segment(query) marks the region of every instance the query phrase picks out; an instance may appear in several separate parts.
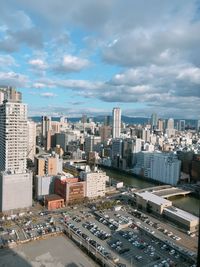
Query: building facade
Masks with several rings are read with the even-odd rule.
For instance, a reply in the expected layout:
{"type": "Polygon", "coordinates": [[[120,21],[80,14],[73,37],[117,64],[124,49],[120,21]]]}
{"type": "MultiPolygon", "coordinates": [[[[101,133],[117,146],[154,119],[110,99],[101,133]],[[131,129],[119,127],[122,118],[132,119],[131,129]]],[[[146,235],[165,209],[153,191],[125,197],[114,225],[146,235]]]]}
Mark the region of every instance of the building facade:
{"type": "Polygon", "coordinates": [[[109,177],[103,172],[98,171],[96,172],[82,172],[81,175],[82,179],[86,182],[86,197],[90,198],[94,198],[101,197],[105,196],[106,190],[106,181],[108,181],[109,177]]]}
{"type": "Polygon", "coordinates": [[[112,131],[112,137],[115,138],[119,138],[121,133],[121,109],[117,107],[115,108],[113,108],[112,117],[113,121],[112,128],[113,126],[112,131]]]}
{"type": "Polygon", "coordinates": [[[22,103],[21,98],[21,93],[16,91],[14,88],[9,88],[5,91],[4,100],[0,107],[0,173],[0,210],[1,212],[17,209],[30,207],[32,204],[32,173],[27,171],[27,149],[28,145],[27,120],[27,105],[22,103]]]}

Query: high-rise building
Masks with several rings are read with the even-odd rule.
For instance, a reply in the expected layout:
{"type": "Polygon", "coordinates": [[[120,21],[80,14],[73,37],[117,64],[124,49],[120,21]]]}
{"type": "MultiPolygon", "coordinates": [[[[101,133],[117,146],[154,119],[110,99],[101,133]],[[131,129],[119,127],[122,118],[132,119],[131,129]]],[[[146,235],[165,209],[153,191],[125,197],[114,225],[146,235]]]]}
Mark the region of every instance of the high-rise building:
{"type": "Polygon", "coordinates": [[[174,119],[173,118],[169,118],[167,124],[167,128],[170,129],[174,129],[174,119]]]}
{"type": "Polygon", "coordinates": [[[5,92],[3,104],[0,105],[0,176],[0,211],[6,211],[20,208],[24,208],[28,207],[32,205],[32,173],[27,171],[26,165],[27,163],[27,148],[28,144],[27,139],[27,105],[21,102],[21,93],[16,91],[14,88],[8,88],[5,92]]]}
{"type": "Polygon", "coordinates": [[[107,116],[105,116],[104,123],[105,126],[110,126],[111,124],[111,116],[109,115],[107,116]]]}
{"type": "Polygon", "coordinates": [[[168,118],[166,133],[168,137],[172,137],[175,136],[176,130],[175,132],[174,125],[174,120],[175,119],[171,118],[169,120],[168,118]]]}
{"type": "Polygon", "coordinates": [[[163,132],[164,128],[164,121],[162,119],[158,119],[158,130],[162,132],[163,132]]]}
{"type": "Polygon", "coordinates": [[[83,124],[87,123],[87,115],[83,114],[81,120],[81,121],[83,124]]]}
{"type": "Polygon", "coordinates": [[[27,142],[28,146],[27,144],[27,158],[32,160],[33,162],[36,151],[36,126],[35,122],[31,121],[28,121],[27,127],[28,125],[28,130],[27,137],[28,137],[27,142]]]}
{"type": "Polygon", "coordinates": [[[50,134],[49,134],[51,130],[51,117],[46,116],[42,116],[42,126],[41,124],[42,130],[42,143],[46,150],[47,148],[47,144],[48,140],[47,140],[50,134]]]}
{"type": "Polygon", "coordinates": [[[151,127],[152,129],[156,129],[157,127],[158,117],[156,113],[153,113],[151,116],[151,127]]]}
{"type": "Polygon", "coordinates": [[[11,173],[22,173],[26,171],[27,142],[27,105],[22,103],[19,99],[20,93],[16,92],[16,90],[12,88],[7,89],[10,92],[6,92],[5,99],[2,105],[0,105],[0,166],[0,171],[8,171],[11,173]]]}
{"type": "Polygon", "coordinates": [[[179,123],[179,131],[185,131],[185,120],[180,120],[179,123]]]}
{"type": "Polygon", "coordinates": [[[96,145],[101,143],[101,138],[102,137],[98,136],[91,135],[85,138],[85,149],[84,149],[86,153],[87,153],[91,152],[95,150],[95,147],[96,145]]]}
{"type": "Polygon", "coordinates": [[[200,131],[200,120],[197,120],[197,131],[200,131]]]}
{"type": "Polygon", "coordinates": [[[113,126],[112,124],[113,130],[113,138],[119,138],[121,133],[121,109],[117,107],[115,108],[113,108],[112,116],[113,122],[113,126]]]}
{"type": "Polygon", "coordinates": [[[101,125],[100,131],[101,141],[104,142],[110,138],[111,136],[111,127],[109,126],[103,125],[102,127],[101,125]]]}

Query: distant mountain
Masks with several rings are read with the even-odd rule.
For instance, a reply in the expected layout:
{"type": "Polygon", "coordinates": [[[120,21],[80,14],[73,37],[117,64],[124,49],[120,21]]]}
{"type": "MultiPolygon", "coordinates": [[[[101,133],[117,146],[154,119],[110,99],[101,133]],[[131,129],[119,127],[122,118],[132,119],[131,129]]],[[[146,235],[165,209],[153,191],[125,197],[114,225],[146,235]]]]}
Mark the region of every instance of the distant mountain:
{"type": "MultiPolygon", "coordinates": [[[[130,117],[122,115],[122,121],[127,124],[144,124],[148,123],[149,119],[150,120],[149,118],[137,117],[130,117]]],[[[105,116],[96,116],[98,117],[94,117],[94,121],[97,122],[104,122],[105,118],[105,116]]]]}

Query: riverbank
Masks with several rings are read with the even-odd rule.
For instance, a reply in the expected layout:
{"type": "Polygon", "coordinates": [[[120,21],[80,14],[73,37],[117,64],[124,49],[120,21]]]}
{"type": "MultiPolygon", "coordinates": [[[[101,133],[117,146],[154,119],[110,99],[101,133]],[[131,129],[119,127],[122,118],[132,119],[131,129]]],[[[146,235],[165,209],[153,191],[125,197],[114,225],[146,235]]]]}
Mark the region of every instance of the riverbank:
{"type": "MultiPolygon", "coordinates": [[[[137,188],[145,189],[146,188],[155,186],[160,184],[155,182],[147,180],[148,179],[143,179],[133,174],[127,173],[126,172],[117,170],[113,168],[108,168],[110,167],[105,168],[101,165],[101,169],[106,172],[107,175],[120,182],[124,182],[125,185],[137,188]]],[[[190,194],[191,195],[183,196],[179,197],[179,196],[171,198],[169,199],[173,201],[173,205],[177,207],[193,214],[197,216],[199,215],[199,198],[190,194]]]]}
{"type": "MultiPolygon", "coordinates": [[[[136,178],[144,181],[149,182],[155,185],[164,185],[166,184],[159,181],[149,178],[147,178],[143,176],[131,173],[130,171],[123,170],[118,168],[112,167],[108,167],[103,165],[99,165],[100,169],[105,170],[109,170],[119,173],[124,174],[128,176],[136,178]]],[[[127,185],[129,184],[124,184],[127,185]]]]}

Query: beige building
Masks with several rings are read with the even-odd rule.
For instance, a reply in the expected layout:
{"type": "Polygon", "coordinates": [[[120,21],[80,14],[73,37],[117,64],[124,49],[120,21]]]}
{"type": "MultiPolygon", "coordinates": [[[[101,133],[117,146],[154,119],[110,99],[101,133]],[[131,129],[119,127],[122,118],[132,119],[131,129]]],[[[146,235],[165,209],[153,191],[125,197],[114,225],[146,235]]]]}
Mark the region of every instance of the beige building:
{"type": "Polygon", "coordinates": [[[98,171],[96,172],[83,172],[81,173],[81,177],[86,183],[86,197],[91,198],[101,197],[105,196],[106,188],[106,181],[110,180],[109,179],[109,177],[103,172],[98,171]]]}
{"type": "Polygon", "coordinates": [[[101,142],[105,142],[106,141],[110,138],[111,138],[112,134],[112,130],[110,126],[105,126],[105,125],[101,127],[100,130],[101,142]]]}
{"type": "Polygon", "coordinates": [[[148,211],[149,211],[160,214],[160,216],[163,212],[164,208],[172,206],[172,202],[161,197],[155,195],[149,192],[145,191],[146,192],[139,193],[135,193],[136,198],[136,202],[138,206],[138,207],[146,209],[148,211]]]}
{"type": "Polygon", "coordinates": [[[182,227],[186,230],[190,231],[191,232],[196,232],[198,229],[199,222],[199,218],[198,217],[191,214],[185,211],[172,206],[173,207],[165,208],[163,212],[163,213],[165,217],[171,221],[175,222],[176,223],[182,227]]]}
{"type": "Polygon", "coordinates": [[[56,175],[60,173],[62,173],[62,168],[63,160],[59,158],[60,157],[56,154],[51,156],[50,155],[42,156],[35,157],[35,174],[39,176],[52,175],[56,175]]]}

